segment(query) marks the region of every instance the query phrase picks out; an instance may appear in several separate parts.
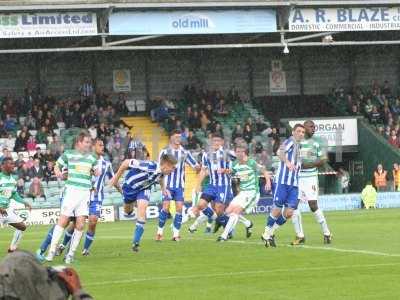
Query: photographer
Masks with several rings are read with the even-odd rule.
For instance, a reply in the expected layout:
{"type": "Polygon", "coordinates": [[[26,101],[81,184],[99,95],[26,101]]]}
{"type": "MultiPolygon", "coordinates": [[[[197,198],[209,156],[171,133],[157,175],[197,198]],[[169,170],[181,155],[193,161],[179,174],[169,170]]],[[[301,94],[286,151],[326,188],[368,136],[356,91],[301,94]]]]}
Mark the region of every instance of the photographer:
{"type": "Polygon", "coordinates": [[[90,295],[83,291],[79,278],[75,270],[68,268],[57,269],[43,266],[38,262],[33,254],[25,251],[17,251],[7,255],[0,264],[0,300],[46,300],[50,299],[55,300],[61,300],[70,299],[71,295],[73,300],[89,300],[93,299],[90,295]]]}

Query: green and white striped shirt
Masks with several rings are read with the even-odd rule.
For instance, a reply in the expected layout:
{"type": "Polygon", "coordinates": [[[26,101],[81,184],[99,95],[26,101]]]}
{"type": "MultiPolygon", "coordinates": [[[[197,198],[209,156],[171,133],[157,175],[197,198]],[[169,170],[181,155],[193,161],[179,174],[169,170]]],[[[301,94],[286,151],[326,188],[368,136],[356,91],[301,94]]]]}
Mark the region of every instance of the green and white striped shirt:
{"type": "Polygon", "coordinates": [[[94,167],[97,163],[97,158],[94,154],[90,153],[83,154],[76,150],[66,150],[63,154],[57,161],[57,165],[61,168],[68,168],[68,178],[66,182],[66,186],[68,186],[85,190],[93,188],[92,187],[91,179],[92,177],[91,171],[95,168],[94,167]]]}
{"type": "Polygon", "coordinates": [[[7,175],[3,173],[0,173],[0,208],[6,209],[10,206],[11,198],[20,203],[24,203],[22,197],[18,194],[17,189],[17,182],[15,178],[11,175],[7,175]]]}
{"type": "Polygon", "coordinates": [[[251,191],[258,192],[259,183],[258,182],[258,166],[255,160],[249,158],[245,164],[241,164],[238,160],[233,161],[232,171],[232,175],[240,179],[240,191],[251,191]]]}
{"type": "MultiPolygon", "coordinates": [[[[300,144],[301,145],[300,156],[303,163],[313,163],[319,160],[327,158],[326,145],[325,141],[322,139],[314,136],[308,139],[304,139],[300,144]]],[[[315,166],[315,168],[305,169],[302,168],[300,171],[299,177],[311,177],[318,176],[318,170],[315,166]]]]}

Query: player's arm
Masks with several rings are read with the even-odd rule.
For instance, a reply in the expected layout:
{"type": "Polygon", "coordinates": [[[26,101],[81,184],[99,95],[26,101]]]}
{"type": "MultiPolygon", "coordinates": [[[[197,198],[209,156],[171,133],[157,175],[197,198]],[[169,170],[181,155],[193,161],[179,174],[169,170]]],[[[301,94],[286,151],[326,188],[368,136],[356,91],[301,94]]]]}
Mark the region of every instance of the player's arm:
{"type": "Polygon", "coordinates": [[[30,210],[32,209],[31,205],[23,199],[17,191],[13,191],[11,195],[11,198],[15,200],[16,202],[24,204],[26,208],[28,208],[30,210]]]}
{"type": "Polygon", "coordinates": [[[200,192],[201,191],[201,187],[202,183],[207,176],[208,174],[208,169],[205,167],[201,167],[197,182],[197,183],[195,187],[196,192],[200,192]]]}
{"type": "Polygon", "coordinates": [[[277,154],[278,154],[278,158],[283,162],[284,162],[288,169],[292,171],[296,169],[296,165],[295,167],[288,159],[286,154],[293,145],[293,141],[287,140],[280,146],[280,147],[277,154]]]}
{"type": "Polygon", "coordinates": [[[162,175],[159,180],[160,187],[163,195],[166,197],[171,198],[171,192],[166,188],[165,181],[165,177],[166,176],[162,175]]]}
{"type": "Polygon", "coordinates": [[[137,163],[137,160],[133,159],[127,159],[123,161],[114,177],[111,179],[110,184],[115,187],[119,186],[119,180],[126,170],[128,170],[130,166],[133,163],[130,161],[136,161],[137,163]]]}
{"type": "MultiPolygon", "coordinates": [[[[111,181],[112,179],[115,175],[111,164],[109,164],[107,173],[106,174],[109,180],[111,181]]],[[[117,190],[119,192],[122,194],[122,189],[118,182],[117,181],[117,185],[113,185],[117,190]]]]}
{"type": "Polygon", "coordinates": [[[197,162],[193,156],[188,150],[187,153],[187,154],[185,162],[188,164],[194,169],[198,172],[201,170],[201,166],[197,162]]]}
{"type": "Polygon", "coordinates": [[[60,156],[56,162],[54,169],[55,174],[58,178],[63,179],[63,174],[62,169],[67,166],[68,161],[67,157],[64,152],[64,154],[60,156]]]}
{"type": "Polygon", "coordinates": [[[256,164],[256,173],[258,174],[262,174],[262,175],[265,179],[265,189],[266,191],[270,191],[271,189],[271,177],[269,173],[265,167],[257,163],[256,164]]]}

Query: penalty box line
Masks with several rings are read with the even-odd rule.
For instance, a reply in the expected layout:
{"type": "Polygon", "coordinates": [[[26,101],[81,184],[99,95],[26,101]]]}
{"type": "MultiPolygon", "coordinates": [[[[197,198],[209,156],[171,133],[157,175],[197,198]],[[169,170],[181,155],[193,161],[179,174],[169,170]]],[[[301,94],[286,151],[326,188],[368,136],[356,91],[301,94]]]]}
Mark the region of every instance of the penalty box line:
{"type": "Polygon", "coordinates": [[[153,281],[184,280],[190,279],[213,278],[223,277],[242,276],[273,273],[282,272],[286,272],[291,273],[295,272],[316,271],[342,270],[344,269],[367,268],[372,268],[392,266],[400,265],[400,261],[399,263],[370,264],[358,265],[341,265],[337,266],[315,267],[286,268],[282,268],[265,270],[241,271],[233,272],[198,274],[179,275],[173,276],[159,276],[153,277],[135,278],[123,280],[104,281],[92,283],[85,284],[85,286],[96,286],[114,284],[125,284],[143,282],[153,281]]]}
{"type": "MultiPolygon", "coordinates": [[[[346,249],[327,246],[326,247],[318,246],[301,245],[295,246],[284,244],[280,245],[278,245],[278,249],[279,247],[294,248],[300,248],[314,250],[319,250],[336,252],[360,254],[377,256],[392,257],[400,257],[400,254],[392,253],[388,253],[376,251],[363,250],[351,249],[346,249]]],[[[263,245],[263,243],[261,242],[248,241],[238,240],[239,241],[234,240],[230,240],[226,242],[223,243],[246,244],[252,244],[263,245]]],[[[216,240],[212,239],[204,239],[200,238],[200,239],[191,238],[191,240],[213,241],[217,243],[216,240]]]]}

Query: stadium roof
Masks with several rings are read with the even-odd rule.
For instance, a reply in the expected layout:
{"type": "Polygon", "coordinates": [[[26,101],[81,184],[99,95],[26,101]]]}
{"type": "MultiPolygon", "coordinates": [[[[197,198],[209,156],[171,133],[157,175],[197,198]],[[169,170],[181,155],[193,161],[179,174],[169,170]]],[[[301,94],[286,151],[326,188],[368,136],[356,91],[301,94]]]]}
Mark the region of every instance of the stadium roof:
{"type": "Polygon", "coordinates": [[[399,0],[307,0],[254,0],[219,0],[217,1],[203,0],[117,0],[108,1],[102,0],[62,0],[64,1],[54,0],[0,0],[0,10],[26,10],[71,9],[97,9],[114,7],[117,8],[158,8],[181,7],[234,7],[241,6],[245,7],[256,6],[312,6],[335,5],[390,5],[399,4],[399,0]]]}

